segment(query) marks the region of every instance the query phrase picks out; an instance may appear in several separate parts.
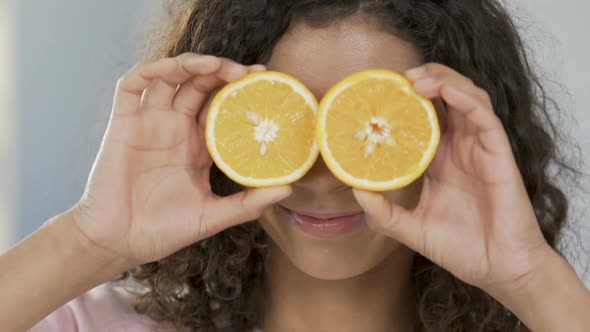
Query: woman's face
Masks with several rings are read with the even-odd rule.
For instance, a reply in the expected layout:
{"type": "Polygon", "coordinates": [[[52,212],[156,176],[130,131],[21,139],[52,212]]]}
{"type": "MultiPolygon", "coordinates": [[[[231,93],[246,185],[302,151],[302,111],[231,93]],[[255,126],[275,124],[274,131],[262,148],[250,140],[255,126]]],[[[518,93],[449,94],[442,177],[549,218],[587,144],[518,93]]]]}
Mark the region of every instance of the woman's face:
{"type": "MultiPolygon", "coordinates": [[[[306,232],[289,218],[289,210],[301,212],[318,213],[363,212],[353,195],[352,189],[334,177],[320,158],[306,176],[292,185],[293,194],[282,202],[266,209],[259,221],[263,228],[283,254],[296,268],[313,277],[328,280],[344,279],[362,274],[376,266],[396,250],[402,248],[399,242],[373,231],[364,223],[343,234],[321,235],[306,232]]],[[[319,100],[338,81],[355,72],[367,69],[382,68],[402,72],[421,64],[421,56],[412,45],[381,29],[375,24],[366,23],[375,19],[362,15],[355,15],[324,28],[313,28],[302,22],[294,23],[277,44],[267,65],[268,69],[284,72],[293,76],[306,84],[319,100]]],[[[386,193],[388,198],[407,208],[414,208],[418,201],[422,184],[420,180],[404,188],[386,193]]]]}

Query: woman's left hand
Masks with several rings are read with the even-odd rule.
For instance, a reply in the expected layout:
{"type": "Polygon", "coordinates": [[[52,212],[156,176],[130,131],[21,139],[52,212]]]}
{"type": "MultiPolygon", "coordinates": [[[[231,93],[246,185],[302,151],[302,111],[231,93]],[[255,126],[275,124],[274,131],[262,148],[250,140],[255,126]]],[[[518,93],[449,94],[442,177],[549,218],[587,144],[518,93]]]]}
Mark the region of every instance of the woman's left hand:
{"type": "Polygon", "coordinates": [[[406,73],[419,94],[429,98],[441,97],[447,104],[446,128],[443,132],[437,153],[425,175],[421,197],[416,209],[409,211],[390,202],[381,194],[355,190],[355,196],[365,210],[369,226],[398,240],[467,283],[487,290],[520,284],[537,271],[545,258],[554,253],[543,237],[517,165],[513,156],[507,135],[499,118],[495,115],[489,95],[467,78],[445,66],[437,64],[429,64],[406,73]]]}

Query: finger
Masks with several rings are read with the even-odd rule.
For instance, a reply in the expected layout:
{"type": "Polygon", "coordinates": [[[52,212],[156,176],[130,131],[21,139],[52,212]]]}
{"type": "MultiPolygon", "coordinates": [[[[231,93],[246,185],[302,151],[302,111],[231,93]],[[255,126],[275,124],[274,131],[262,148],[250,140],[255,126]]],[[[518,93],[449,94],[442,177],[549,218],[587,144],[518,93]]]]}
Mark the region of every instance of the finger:
{"type": "Polygon", "coordinates": [[[247,67],[248,71],[252,73],[257,72],[262,72],[267,70],[266,66],[261,64],[256,64],[258,65],[252,65],[247,67]]]}
{"type": "Polygon", "coordinates": [[[478,88],[467,78],[450,74],[440,74],[442,75],[428,76],[414,81],[414,89],[418,92],[426,97],[431,98],[435,98],[440,96],[440,90],[443,84],[450,84],[463,90],[468,91],[473,94],[476,95],[480,93],[478,88]]]}
{"type": "Polygon", "coordinates": [[[215,203],[208,209],[204,212],[203,221],[203,231],[208,237],[218,233],[227,228],[257,219],[267,207],[288,197],[292,191],[290,186],[280,186],[280,187],[248,189],[242,192],[229,196],[221,198],[215,198],[215,203]]]}
{"type": "Polygon", "coordinates": [[[150,110],[157,110],[162,111],[171,109],[168,100],[168,98],[171,93],[170,91],[175,91],[171,82],[167,82],[160,79],[156,79],[147,87],[143,94],[140,104],[140,109],[145,111],[150,110]]]}
{"type": "Polygon", "coordinates": [[[179,86],[195,76],[208,75],[216,72],[221,68],[222,60],[216,57],[202,55],[191,53],[186,53],[174,58],[170,58],[161,60],[166,64],[166,68],[155,74],[154,83],[149,86],[145,92],[142,102],[141,108],[145,110],[151,109],[154,110],[169,110],[173,108],[173,102],[178,90],[179,86]]]}
{"type": "MultiPolygon", "coordinates": [[[[414,88],[416,92],[426,97],[435,99],[440,99],[440,90],[443,83],[449,81],[465,89],[471,88],[471,82],[457,77],[440,75],[442,76],[430,76],[419,79],[414,83],[414,88]]],[[[442,103],[444,107],[448,127],[455,131],[463,131],[465,128],[465,119],[463,115],[453,112],[449,112],[444,100],[442,103]]]]}
{"type": "Polygon", "coordinates": [[[430,78],[438,78],[438,81],[444,81],[455,82],[456,86],[469,90],[483,102],[486,103],[490,101],[489,94],[475,85],[472,79],[466,76],[447,66],[436,63],[429,63],[406,72],[406,76],[415,83],[430,78]]]}
{"type": "MultiPolygon", "coordinates": [[[[442,82],[441,77],[446,75],[449,76],[450,68],[436,64],[428,64],[412,69],[406,72],[406,76],[414,83],[414,89],[420,94],[424,96],[437,96],[435,97],[429,97],[435,100],[441,100],[445,115],[446,125],[446,129],[450,128],[453,131],[464,132],[465,124],[464,117],[457,114],[449,114],[446,103],[440,99],[438,92],[440,86],[436,84],[442,82]]],[[[458,84],[462,86],[472,85],[472,81],[468,78],[457,75],[454,77],[450,77],[458,84]]]]}
{"type": "Polygon", "coordinates": [[[442,135],[444,135],[446,132],[448,128],[448,114],[446,107],[447,107],[444,102],[441,98],[433,98],[432,102],[435,108],[437,114],[437,118],[440,126],[442,135]]]}
{"type": "Polygon", "coordinates": [[[465,126],[467,131],[472,133],[481,132],[481,133],[491,131],[503,130],[502,124],[493,111],[490,105],[482,103],[477,97],[451,84],[444,83],[440,89],[440,94],[450,107],[449,108],[449,113],[462,114],[465,118],[465,126]]]}
{"type": "Polygon", "coordinates": [[[473,84],[473,81],[469,78],[459,73],[455,70],[447,66],[437,63],[428,63],[421,66],[408,70],[405,74],[407,78],[414,82],[424,78],[442,76],[455,76],[462,79],[470,84],[473,84]]]}
{"type": "Polygon", "coordinates": [[[229,59],[221,58],[222,64],[218,72],[218,76],[222,79],[227,82],[231,82],[242,78],[249,73],[248,69],[246,66],[237,63],[229,59]]]}
{"type": "Polygon", "coordinates": [[[488,95],[481,89],[460,79],[454,75],[441,75],[443,76],[429,77],[417,80],[414,86],[417,93],[421,94],[429,98],[442,97],[449,107],[448,108],[449,127],[457,129],[463,126],[465,130],[471,133],[480,131],[495,130],[499,129],[499,120],[493,111],[489,97],[481,97],[482,93],[488,95]]]}
{"type": "Polygon", "coordinates": [[[421,222],[416,218],[406,209],[388,201],[381,193],[375,193],[357,189],[353,189],[354,196],[365,212],[367,222],[372,228],[401,242],[413,250],[422,253],[423,251],[424,235],[422,231],[421,222]]]}
{"type": "Polygon", "coordinates": [[[437,76],[442,74],[453,73],[459,73],[451,68],[445,65],[438,63],[430,62],[432,63],[427,63],[417,67],[408,70],[404,73],[410,80],[415,81],[422,78],[430,76],[437,76]]]}
{"type": "Polygon", "coordinates": [[[153,80],[146,74],[163,70],[164,65],[158,61],[147,61],[136,65],[121,77],[117,82],[116,90],[113,103],[113,113],[118,115],[129,114],[139,110],[139,107],[143,92],[153,80]]]}
{"type": "Polygon", "coordinates": [[[173,103],[172,108],[177,111],[193,117],[197,116],[211,92],[217,88],[222,86],[225,82],[215,74],[209,74],[211,75],[199,76],[192,79],[188,82],[180,86],[180,87],[173,103]]]}
{"type": "Polygon", "coordinates": [[[250,72],[264,70],[260,65],[246,67],[227,59],[219,59],[220,63],[218,70],[208,75],[198,76],[193,78],[188,82],[180,86],[173,102],[172,109],[191,116],[197,116],[211,92],[224,84],[233,80],[239,79],[250,72]]]}

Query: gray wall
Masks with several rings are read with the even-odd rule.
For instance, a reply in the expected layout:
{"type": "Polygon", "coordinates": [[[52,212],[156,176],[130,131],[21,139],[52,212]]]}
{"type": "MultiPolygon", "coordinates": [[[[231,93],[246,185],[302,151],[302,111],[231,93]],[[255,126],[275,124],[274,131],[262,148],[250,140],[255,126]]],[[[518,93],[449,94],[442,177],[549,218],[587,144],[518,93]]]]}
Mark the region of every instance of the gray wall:
{"type": "MultiPolygon", "coordinates": [[[[507,1],[513,9],[519,26],[524,34],[536,64],[544,75],[546,86],[550,94],[555,97],[564,113],[558,115],[563,132],[568,135],[580,146],[583,164],[579,169],[588,173],[590,162],[590,98],[588,78],[590,74],[590,68],[587,64],[588,53],[590,52],[590,40],[588,33],[590,26],[586,13],[590,12],[590,2],[573,0],[558,1],[544,0],[513,0],[507,1]]],[[[587,286],[590,287],[590,222],[588,204],[590,197],[590,183],[588,178],[577,177],[578,187],[572,189],[570,195],[572,199],[571,224],[565,232],[564,249],[580,274],[584,277],[587,286]]],[[[575,157],[577,151],[573,146],[568,145],[571,154],[575,157]]]]}
{"type": "Polygon", "coordinates": [[[17,204],[14,192],[16,187],[16,162],[15,157],[16,147],[14,143],[16,111],[14,105],[14,90],[13,69],[14,55],[12,51],[14,31],[13,3],[5,2],[0,1],[0,121],[0,252],[6,250],[11,242],[14,234],[12,220],[16,220],[15,215],[15,211],[17,204]]]}
{"type": "Polygon", "coordinates": [[[19,216],[16,237],[20,238],[31,232],[47,219],[73,205],[81,195],[89,170],[107,121],[117,77],[136,61],[132,51],[137,47],[142,24],[148,17],[149,9],[156,1],[130,0],[77,1],[73,0],[45,1],[29,1],[20,1],[17,9],[16,30],[17,45],[16,94],[18,114],[17,123],[20,175],[18,181],[20,205],[17,210],[19,216]]]}
{"type": "MultiPolygon", "coordinates": [[[[127,0],[80,1],[70,0],[36,1],[26,0],[4,0],[16,6],[15,26],[16,54],[15,82],[17,109],[17,161],[20,168],[16,181],[18,205],[15,209],[17,216],[15,241],[29,234],[48,218],[70,207],[80,196],[107,120],[116,78],[138,59],[133,51],[147,18],[151,17],[153,7],[160,7],[163,1],[127,0]]],[[[537,60],[550,79],[564,84],[569,94],[555,84],[549,86],[568,112],[574,112],[579,126],[567,121],[563,123],[582,146],[586,159],[590,152],[590,133],[581,129],[590,127],[590,95],[587,90],[590,71],[585,61],[590,50],[590,44],[586,33],[590,28],[586,17],[590,9],[590,3],[573,0],[557,2],[549,0],[509,0],[537,60]]],[[[590,244],[589,224],[581,208],[588,199],[587,194],[575,197],[578,226],[575,230],[576,236],[590,244]]],[[[578,267],[579,272],[587,256],[580,256],[578,267]]]]}

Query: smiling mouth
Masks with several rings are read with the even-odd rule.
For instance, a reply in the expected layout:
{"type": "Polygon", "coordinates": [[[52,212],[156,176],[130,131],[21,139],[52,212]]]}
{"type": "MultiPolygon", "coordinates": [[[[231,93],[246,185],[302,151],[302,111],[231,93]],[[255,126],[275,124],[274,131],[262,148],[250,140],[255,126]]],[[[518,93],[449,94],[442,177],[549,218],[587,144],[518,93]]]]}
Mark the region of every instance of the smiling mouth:
{"type": "Polygon", "coordinates": [[[322,212],[320,213],[310,212],[306,212],[292,211],[300,215],[311,217],[316,219],[325,220],[329,220],[347,217],[363,214],[363,211],[350,212],[336,213],[326,213],[322,212]]]}
{"type": "Polygon", "coordinates": [[[309,235],[316,237],[323,238],[339,236],[349,233],[366,224],[365,216],[363,211],[335,212],[320,212],[298,211],[292,210],[281,205],[279,206],[283,213],[287,216],[289,221],[296,226],[300,230],[309,235]]]}
{"type": "Polygon", "coordinates": [[[296,213],[300,215],[311,217],[316,219],[327,220],[346,217],[362,214],[365,212],[361,210],[360,211],[338,212],[313,212],[294,210],[288,208],[284,206],[279,204],[280,207],[286,210],[296,213]]]}

